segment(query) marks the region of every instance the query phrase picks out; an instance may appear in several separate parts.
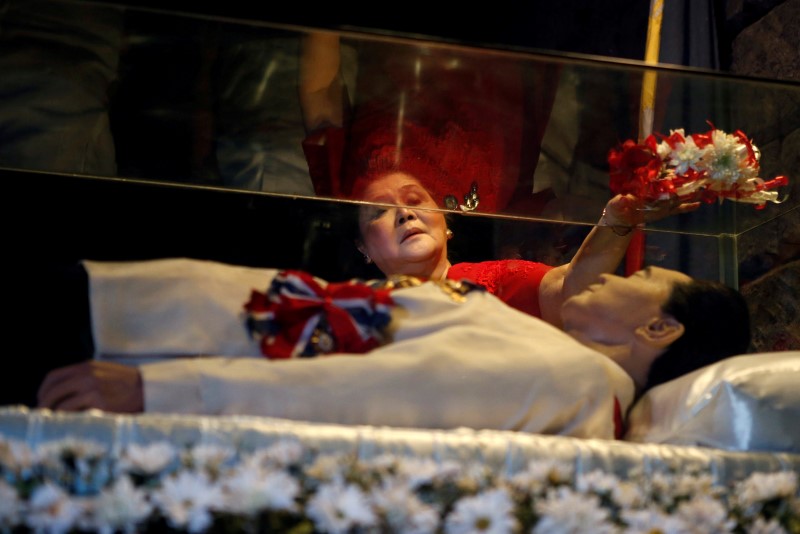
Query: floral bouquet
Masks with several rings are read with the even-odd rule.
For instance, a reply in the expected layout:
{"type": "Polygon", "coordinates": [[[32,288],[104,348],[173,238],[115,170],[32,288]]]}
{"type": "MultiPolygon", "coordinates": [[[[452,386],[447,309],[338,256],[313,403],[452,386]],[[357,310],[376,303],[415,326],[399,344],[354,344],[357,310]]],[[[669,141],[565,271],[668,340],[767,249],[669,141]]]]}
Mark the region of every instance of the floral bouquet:
{"type": "Polygon", "coordinates": [[[788,177],[782,176],[766,181],[759,177],[760,150],[739,129],[731,135],[712,126],[711,130],[686,136],[683,129],[671,130],[670,135],[650,134],[641,145],[629,139],[619,147],[612,149],[608,156],[611,190],[616,194],[632,194],[650,204],[668,199],[689,200],[700,200],[708,203],[724,199],[755,204],[759,210],[768,202],[779,203],[777,187],[788,185],[788,177]]]}

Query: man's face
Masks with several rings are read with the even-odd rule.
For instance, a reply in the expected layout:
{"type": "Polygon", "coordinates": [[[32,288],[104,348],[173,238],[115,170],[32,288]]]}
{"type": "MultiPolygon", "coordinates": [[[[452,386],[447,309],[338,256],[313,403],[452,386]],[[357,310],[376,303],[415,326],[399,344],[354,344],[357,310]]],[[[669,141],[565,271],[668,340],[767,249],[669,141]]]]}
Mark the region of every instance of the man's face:
{"type": "Polygon", "coordinates": [[[565,331],[576,334],[585,339],[608,345],[627,344],[636,328],[647,325],[652,321],[663,316],[661,308],[669,296],[674,284],[691,282],[692,278],[680,272],[656,267],[649,267],[626,278],[608,274],[601,275],[598,282],[590,286],[581,293],[570,298],[562,305],[562,317],[565,331]]]}
{"type": "Polygon", "coordinates": [[[366,206],[361,208],[359,215],[359,225],[362,241],[361,250],[371,258],[379,269],[387,275],[400,274],[430,277],[432,269],[447,255],[446,219],[441,211],[429,211],[437,208],[435,201],[416,179],[403,173],[395,173],[383,177],[370,184],[364,193],[363,200],[376,203],[393,204],[398,206],[366,206]]]}

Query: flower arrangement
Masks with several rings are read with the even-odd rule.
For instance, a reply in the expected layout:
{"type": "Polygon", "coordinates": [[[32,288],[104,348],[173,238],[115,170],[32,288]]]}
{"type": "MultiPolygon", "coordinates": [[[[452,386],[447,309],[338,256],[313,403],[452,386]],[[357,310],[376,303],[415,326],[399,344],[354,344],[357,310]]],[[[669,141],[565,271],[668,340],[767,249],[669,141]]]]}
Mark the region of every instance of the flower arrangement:
{"type": "Polygon", "coordinates": [[[763,208],[767,202],[780,202],[776,188],[788,185],[788,177],[782,176],[766,181],[759,177],[760,165],[760,152],[753,142],[739,129],[731,135],[712,126],[710,131],[686,135],[683,129],[671,130],[669,136],[651,134],[640,144],[628,139],[620,146],[611,150],[608,156],[611,190],[615,193],[631,193],[649,203],[676,197],[681,200],[698,199],[708,203],[725,199],[756,204],[757,209],[763,208]]]}
{"type": "Polygon", "coordinates": [[[346,454],[313,453],[295,440],[286,439],[250,452],[206,443],[180,449],[166,442],[130,446],[114,454],[92,441],[67,439],[31,449],[22,442],[0,439],[0,529],[4,532],[217,532],[235,532],[349,533],[353,532],[452,533],[485,532],[624,533],[669,532],[800,533],[800,498],[796,471],[758,472],[725,488],[714,484],[708,474],[660,472],[624,478],[597,471],[576,475],[568,465],[548,460],[534,460],[515,474],[501,475],[484,466],[382,454],[366,461],[346,454]]]}

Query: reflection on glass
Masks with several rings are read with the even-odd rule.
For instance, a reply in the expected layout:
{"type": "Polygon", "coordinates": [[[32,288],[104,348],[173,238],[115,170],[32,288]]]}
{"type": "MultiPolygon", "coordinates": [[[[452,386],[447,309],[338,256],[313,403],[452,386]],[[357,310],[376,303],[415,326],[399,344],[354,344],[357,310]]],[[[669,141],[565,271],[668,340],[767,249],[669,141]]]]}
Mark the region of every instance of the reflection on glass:
{"type": "MultiPolygon", "coordinates": [[[[0,101],[0,163],[2,167],[191,184],[309,197],[358,200],[365,184],[388,171],[403,170],[422,181],[440,207],[472,214],[594,224],[609,196],[607,154],[621,140],[636,138],[643,66],[600,58],[583,58],[475,48],[420,40],[351,33],[322,33],[263,23],[212,19],[105,5],[53,0],[9,1],[3,13],[0,101]]],[[[782,174],[792,177],[788,201],[757,212],[747,205],[714,204],[689,215],[661,220],[648,229],[701,234],[740,233],[798,207],[797,126],[800,122],[800,89],[797,85],[659,67],[654,130],[666,134],[681,127],[690,133],[707,129],[709,121],[724,131],[743,130],[761,149],[764,178],[782,174]]]]}
{"type": "Polygon", "coordinates": [[[4,167],[108,176],[116,173],[115,149],[109,120],[110,96],[118,75],[123,42],[124,12],[117,8],[40,0],[12,1],[4,2],[0,12],[0,70],[3,74],[0,84],[0,166],[4,167]]]}

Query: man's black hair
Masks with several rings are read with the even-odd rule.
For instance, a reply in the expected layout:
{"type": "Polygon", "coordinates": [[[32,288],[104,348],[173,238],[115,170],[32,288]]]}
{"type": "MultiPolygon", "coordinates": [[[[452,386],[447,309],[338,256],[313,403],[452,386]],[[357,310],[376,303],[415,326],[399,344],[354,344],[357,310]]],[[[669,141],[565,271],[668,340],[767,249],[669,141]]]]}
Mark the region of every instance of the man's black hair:
{"type": "Polygon", "coordinates": [[[666,351],[656,359],[649,371],[644,391],[650,388],[731,356],[746,353],[749,347],[751,338],[750,316],[746,302],[739,292],[719,282],[694,280],[687,283],[675,284],[667,301],[662,307],[662,311],[670,315],[683,324],[685,330],[682,336],[670,345],[666,351]]]}

